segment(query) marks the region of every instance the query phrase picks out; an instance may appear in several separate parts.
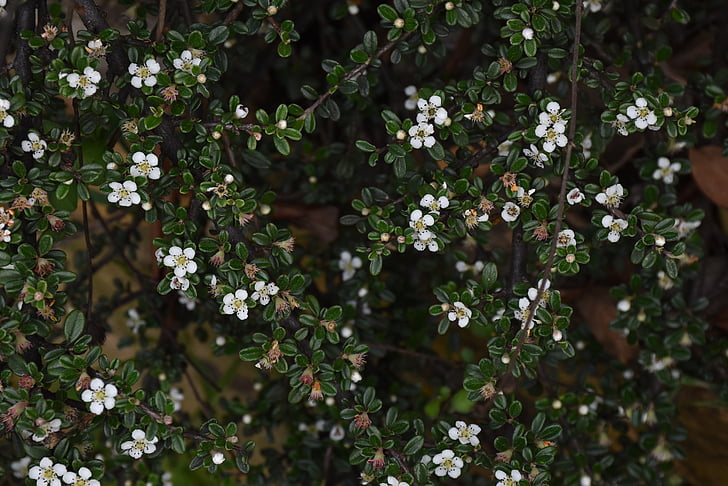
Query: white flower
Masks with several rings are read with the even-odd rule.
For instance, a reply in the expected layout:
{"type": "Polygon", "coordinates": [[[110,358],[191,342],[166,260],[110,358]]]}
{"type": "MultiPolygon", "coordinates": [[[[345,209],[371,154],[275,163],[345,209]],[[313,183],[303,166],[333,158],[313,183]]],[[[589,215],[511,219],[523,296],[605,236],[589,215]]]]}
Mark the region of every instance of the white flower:
{"type": "Polygon", "coordinates": [[[533,39],[534,35],[534,31],[531,27],[527,27],[523,29],[521,33],[524,39],[529,40],[533,39]]]}
{"type": "Polygon", "coordinates": [[[196,272],[197,268],[197,264],[194,260],[195,255],[195,251],[193,248],[189,247],[183,249],[177,246],[174,246],[169,249],[168,255],[164,259],[164,265],[168,267],[174,267],[174,272],[176,276],[183,277],[188,273],[192,274],[196,272]]]}
{"type": "MultiPolygon", "coordinates": [[[[521,321],[521,329],[524,329],[526,326],[526,322],[530,313],[531,300],[526,297],[521,297],[519,300],[519,310],[514,312],[514,317],[520,321],[521,321]]],[[[529,330],[533,328],[535,324],[539,324],[541,322],[535,318],[535,313],[534,316],[529,323],[528,328],[529,330]]]]}
{"type": "Polygon", "coordinates": [[[584,137],[581,144],[582,148],[582,149],[585,159],[588,159],[591,155],[591,149],[593,145],[592,136],[591,132],[584,137]]]}
{"type": "Polygon", "coordinates": [[[184,305],[189,312],[195,309],[197,303],[197,299],[187,297],[182,291],[178,291],[178,300],[179,304],[184,305]]]}
{"type": "Polygon", "coordinates": [[[14,118],[8,112],[10,105],[9,101],[5,99],[0,99],[0,121],[6,128],[10,128],[14,126],[15,122],[14,118]]]}
{"type": "Polygon", "coordinates": [[[173,60],[173,64],[176,69],[191,73],[194,66],[198,66],[201,62],[201,58],[194,56],[190,50],[184,50],[180,55],[180,57],[173,60]]]}
{"type": "Polygon", "coordinates": [[[46,439],[48,435],[59,431],[61,424],[61,419],[56,418],[46,422],[45,421],[38,425],[39,430],[32,435],[32,439],[37,442],[41,442],[46,439]]]}
{"type": "Polygon", "coordinates": [[[380,486],[409,486],[409,483],[400,481],[396,478],[392,476],[388,476],[387,481],[387,483],[380,483],[380,486]]]}
{"type": "Polygon", "coordinates": [[[601,219],[602,226],[609,229],[608,240],[613,243],[619,240],[621,236],[621,232],[628,227],[627,221],[618,218],[614,218],[610,215],[606,215],[601,219]]]}
{"type": "Polygon", "coordinates": [[[334,441],[340,441],[344,438],[346,434],[345,430],[343,426],[339,424],[335,424],[331,429],[329,432],[329,438],[334,441]]]}
{"type": "Polygon", "coordinates": [[[575,235],[574,231],[570,229],[566,229],[559,232],[557,239],[557,247],[561,247],[576,246],[576,242],[575,235]]]}
{"type": "Polygon", "coordinates": [[[89,409],[92,413],[99,415],[106,409],[111,410],[115,405],[115,398],[119,392],[114,384],[105,384],[100,378],[95,378],[91,380],[90,389],[84,390],[81,397],[84,402],[90,403],[89,409]]]}
{"type": "Polygon", "coordinates": [[[583,201],[585,197],[583,193],[578,189],[580,188],[574,188],[568,192],[567,197],[567,201],[572,205],[577,204],[583,201]]]}
{"type": "Polygon", "coordinates": [[[108,194],[107,198],[109,202],[118,204],[123,207],[129,207],[134,204],[138,204],[142,201],[140,195],[136,192],[137,186],[134,181],[124,181],[123,184],[116,182],[108,183],[113,192],[108,194]]]}
{"type": "Polygon", "coordinates": [[[546,111],[539,114],[539,125],[547,128],[553,126],[558,133],[564,133],[567,122],[561,116],[565,110],[562,110],[558,102],[552,101],[547,104],[546,111]],[[561,128],[556,128],[558,126],[561,128]]]}
{"type": "Polygon", "coordinates": [[[447,475],[454,479],[459,477],[461,473],[461,468],[463,467],[463,463],[462,459],[454,455],[453,451],[449,449],[446,449],[432,458],[432,462],[436,465],[435,474],[441,477],[447,475]]]}
{"type": "Polygon", "coordinates": [[[248,297],[247,291],[243,289],[239,289],[234,293],[229,293],[224,296],[223,301],[223,313],[229,315],[235,313],[240,320],[245,320],[248,316],[248,307],[244,300],[248,297]]]}
{"type": "Polygon", "coordinates": [[[519,186],[516,192],[516,198],[518,199],[519,205],[525,208],[529,207],[533,200],[532,194],[535,192],[535,189],[530,189],[527,193],[524,188],[519,186]]]}
{"type": "Polygon", "coordinates": [[[520,210],[519,206],[514,203],[509,201],[510,202],[506,202],[501,213],[501,216],[503,220],[508,222],[512,222],[516,220],[520,214],[520,210]]]}
{"type": "Polygon", "coordinates": [[[441,196],[437,198],[430,194],[426,194],[421,198],[420,202],[420,206],[421,206],[436,214],[439,214],[439,210],[449,207],[449,201],[446,196],[441,196]]]}
{"type": "Polygon", "coordinates": [[[273,283],[267,283],[263,281],[256,281],[254,287],[254,292],[252,295],[252,299],[260,302],[261,305],[267,305],[270,301],[270,296],[277,294],[279,290],[279,287],[273,283]]]}
{"type": "Polygon", "coordinates": [[[36,486],[61,486],[61,478],[67,471],[66,465],[60,464],[54,464],[53,460],[48,457],[43,457],[38,466],[33,466],[28,473],[28,477],[31,479],[36,480],[36,486]]]}
{"type": "Polygon", "coordinates": [[[180,389],[176,387],[172,387],[169,392],[169,398],[173,401],[174,407],[174,412],[180,411],[182,404],[183,399],[184,401],[184,395],[180,389]]]}
{"type": "Polygon", "coordinates": [[[361,258],[357,256],[353,256],[349,251],[343,251],[340,255],[340,259],[338,263],[339,269],[342,270],[342,280],[346,281],[352,278],[355,274],[357,269],[362,267],[362,262],[361,258]]]}
{"type": "Polygon", "coordinates": [[[33,152],[33,158],[36,159],[42,158],[47,147],[46,141],[40,138],[36,132],[28,132],[28,140],[21,141],[21,147],[24,152],[33,152]]]}
{"type": "Polygon", "coordinates": [[[144,431],[140,429],[135,429],[132,433],[132,440],[123,442],[120,446],[123,452],[135,459],[139,459],[144,454],[153,454],[156,450],[156,444],[159,440],[156,436],[149,440],[147,439],[144,431]]]}
{"type": "Polygon", "coordinates": [[[513,144],[513,142],[509,140],[505,140],[497,146],[498,154],[500,156],[508,156],[510,151],[510,148],[513,144]]]}
{"type": "Polygon", "coordinates": [[[629,122],[629,118],[622,114],[617,114],[615,120],[611,122],[612,127],[617,130],[620,135],[625,136],[630,135],[626,127],[627,123],[629,122]]]}
{"type": "Polygon", "coordinates": [[[139,328],[145,324],[145,320],[141,319],[139,314],[136,309],[131,309],[127,311],[127,318],[126,325],[131,328],[131,329],[134,334],[138,333],[139,328]]]}
{"type": "Polygon", "coordinates": [[[16,478],[23,479],[28,475],[29,467],[31,460],[30,456],[26,456],[22,458],[11,463],[11,469],[13,470],[13,474],[16,478]]]}
{"type": "Polygon", "coordinates": [[[479,440],[477,436],[481,429],[478,425],[472,424],[468,425],[463,421],[456,421],[455,426],[450,428],[448,432],[449,437],[453,440],[458,440],[462,444],[470,444],[471,446],[475,446],[479,444],[479,440]]]}
{"type": "Polygon", "coordinates": [[[516,486],[522,478],[522,474],[517,470],[512,470],[510,476],[502,470],[498,470],[495,472],[495,476],[499,481],[496,486],[516,486]]]}
{"type": "Polygon", "coordinates": [[[618,183],[608,187],[602,192],[596,195],[595,198],[599,203],[605,206],[610,208],[614,208],[618,207],[621,203],[624,195],[624,190],[621,184],[618,183]]]}
{"type": "Polygon", "coordinates": [[[585,8],[589,8],[589,10],[593,13],[600,11],[602,9],[602,5],[601,0],[584,0],[583,3],[583,7],[585,8]]]}
{"type": "Polygon", "coordinates": [[[422,98],[417,100],[417,106],[420,111],[416,118],[418,123],[428,122],[430,120],[434,120],[434,123],[438,125],[443,125],[447,119],[448,115],[446,110],[441,107],[441,97],[437,95],[432,95],[428,101],[422,98]]]}
{"type": "Polygon", "coordinates": [[[414,149],[420,149],[423,145],[428,148],[433,146],[436,142],[435,138],[431,135],[434,133],[434,128],[432,124],[424,122],[421,122],[416,125],[414,125],[409,129],[410,143],[414,149]]]}
{"type": "Polygon", "coordinates": [[[432,252],[436,252],[440,249],[434,233],[427,231],[427,237],[422,237],[418,235],[418,239],[415,240],[413,244],[416,250],[423,251],[427,248],[432,252]]]}
{"type": "Polygon", "coordinates": [[[249,110],[246,106],[242,104],[238,104],[235,109],[234,115],[236,119],[242,119],[248,116],[249,110]]]}
{"type": "Polygon", "coordinates": [[[87,43],[87,45],[85,48],[86,52],[88,53],[90,58],[98,58],[102,57],[106,55],[106,47],[100,39],[93,39],[87,43]]]}
{"type": "Polygon", "coordinates": [[[696,229],[701,225],[700,221],[689,222],[681,218],[675,220],[674,228],[678,233],[678,238],[682,239],[688,236],[696,229]]]}
{"type": "Polygon", "coordinates": [[[561,147],[566,146],[568,139],[563,133],[565,129],[565,126],[560,124],[555,124],[552,126],[548,126],[540,123],[536,128],[535,133],[538,137],[544,139],[543,145],[543,149],[547,152],[551,153],[555,150],[556,146],[561,147]]]}
{"type": "Polygon", "coordinates": [[[98,88],[97,84],[101,81],[101,76],[99,72],[95,70],[90,66],[84,68],[83,74],[71,73],[66,78],[70,87],[77,89],[80,88],[83,90],[83,94],[82,99],[95,94],[98,88]]]}
{"type": "Polygon", "coordinates": [[[657,274],[657,281],[659,286],[664,290],[668,290],[673,288],[674,284],[673,280],[661,269],[657,274]]]}
{"type": "Polygon", "coordinates": [[[131,63],[128,68],[128,72],[132,75],[131,83],[133,87],[140,88],[144,85],[147,86],[155,86],[157,82],[156,74],[160,72],[161,68],[155,59],[149,59],[141,66],[135,63],[131,63]]]}
{"type": "Polygon", "coordinates": [[[67,484],[73,486],[100,486],[100,482],[96,479],[92,479],[92,474],[90,470],[85,467],[81,467],[77,473],[70,471],[66,472],[63,476],[63,481],[67,484]]]}
{"type": "Polygon", "coordinates": [[[662,180],[666,184],[672,184],[674,180],[674,174],[680,170],[681,164],[676,162],[672,164],[669,159],[665,157],[660,157],[658,160],[658,168],[654,171],[653,175],[653,179],[658,180],[662,180]]]}
{"type": "Polygon", "coordinates": [[[531,301],[535,301],[538,294],[538,290],[543,284],[544,288],[544,291],[539,301],[539,305],[545,306],[548,300],[550,293],[549,289],[551,284],[550,280],[546,279],[544,284],[544,279],[539,279],[536,287],[530,287],[527,293],[528,297],[531,301]]]}
{"type": "Polygon", "coordinates": [[[545,163],[548,159],[547,155],[539,151],[537,147],[533,144],[530,144],[530,148],[524,148],[523,151],[526,156],[538,167],[543,168],[545,163]]]}
{"type": "Polygon", "coordinates": [[[142,152],[135,152],[132,156],[132,160],[134,164],[130,169],[131,175],[135,177],[143,176],[154,180],[159,179],[161,174],[158,164],[158,157],[154,154],[145,154],[142,152]]]}
{"type": "Polygon", "coordinates": [[[431,232],[428,228],[434,225],[435,220],[433,216],[429,214],[425,214],[419,209],[415,209],[410,214],[409,226],[415,230],[417,237],[421,240],[426,240],[430,239],[431,232]]]}
{"type": "Polygon", "coordinates": [[[170,288],[177,290],[185,291],[189,288],[190,282],[186,277],[181,277],[174,275],[170,282],[170,288]]]}
{"type": "Polygon", "coordinates": [[[467,308],[462,302],[458,301],[453,303],[452,309],[448,312],[448,317],[449,321],[457,321],[458,326],[462,328],[466,327],[472,315],[472,311],[468,308],[467,308]]]}
{"type": "Polygon", "coordinates": [[[631,308],[631,299],[627,298],[623,299],[621,299],[617,304],[617,309],[621,312],[628,312],[631,308]]]}
{"type": "Polygon", "coordinates": [[[408,85],[410,86],[405,87],[404,92],[408,97],[404,103],[405,109],[410,110],[414,110],[417,108],[417,104],[419,99],[417,88],[413,85],[408,85]]]}
{"type": "Polygon", "coordinates": [[[648,108],[647,100],[644,98],[637,98],[635,101],[635,105],[628,107],[627,112],[629,118],[633,119],[636,127],[643,130],[649,127],[654,126],[657,121],[657,118],[652,110],[648,108]]]}

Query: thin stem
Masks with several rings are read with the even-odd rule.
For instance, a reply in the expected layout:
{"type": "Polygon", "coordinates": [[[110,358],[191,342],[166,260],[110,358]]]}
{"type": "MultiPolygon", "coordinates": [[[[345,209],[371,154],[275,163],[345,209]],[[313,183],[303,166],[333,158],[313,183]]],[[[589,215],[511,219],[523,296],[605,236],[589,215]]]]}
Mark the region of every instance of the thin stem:
{"type": "MultiPolygon", "coordinates": [[[[570,71],[571,81],[571,121],[568,134],[569,142],[565,156],[564,171],[561,180],[561,185],[558,202],[558,208],[552,241],[543,277],[540,282],[535,299],[529,309],[528,315],[523,327],[527,330],[532,322],[539,303],[546,289],[546,284],[550,276],[555,257],[558,240],[557,236],[562,227],[566,197],[566,190],[570,169],[571,157],[574,145],[573,141],[575,136],[578,93],[578,74],[582,8],[582,2],[576,1],[576,19],[572,58],[572,63],[570,71]]],[[[530,333],[522,331],[503,378],[505,380],[511,377],[524,344],[530,333]]]]}
{"type": "MultiPolygon", "coordinates": [[[[411,31],[405,33],[398,38],[389,42],[381,48],[364,63],[350,71],[342,78],[341,82],[354,79],[363,73],[369,66],[370,61],[381,57],[391,50],[394,46],[410,37],[415,31],[411,31]]],[[[338,90],[338,84],[325,92],[297,118],[299,121],[303,121],[338,90]]]]}
{"type": "Polygon", "coordinates": [[[167,0],[160,0],[158,21],[155,39],[156,42],[160,42],[163,37],[165,25],[165,21],[167,6],[167,0]]]}

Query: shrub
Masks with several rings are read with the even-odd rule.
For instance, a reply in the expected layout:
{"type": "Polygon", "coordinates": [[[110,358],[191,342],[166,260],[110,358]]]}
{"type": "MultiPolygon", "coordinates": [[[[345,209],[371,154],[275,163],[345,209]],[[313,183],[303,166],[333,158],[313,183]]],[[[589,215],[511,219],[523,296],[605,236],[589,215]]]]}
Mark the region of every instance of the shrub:
{"type": "Polygon", "coordinates": [[[686,64],[683,48],[698,27],[711,36],[720,28],[712,16],[721,3],[704,1],[687,11],[674,2],[410,0],[388,2],[249,0],[70,2],[2,1],[0,16],[6,63],[0,70],[0,404],[4,475],[33,484],[339,484],[490,484],[505,485],[674,484],[686,429],[676,420],[678,392],[697,380],[726,400],[726,334],[708,325],[709,301],[698,288],[705,249],[698,230],[707,207],[677,190],[691,185],[691,160],[725,148],[725,54],[716,50],[692,51],[697,64],[686,64]]]}

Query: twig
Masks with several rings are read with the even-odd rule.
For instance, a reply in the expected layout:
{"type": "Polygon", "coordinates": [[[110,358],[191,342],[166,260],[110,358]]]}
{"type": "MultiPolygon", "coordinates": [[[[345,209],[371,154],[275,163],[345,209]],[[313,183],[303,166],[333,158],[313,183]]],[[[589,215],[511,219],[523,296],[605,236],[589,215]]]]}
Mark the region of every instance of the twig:
{"type": "Polygon", "coordinates": [[[160,0],[159,8],[159,12],[156,32],[155,39],[156,42],[160,42],[163,37],[165,25],[165,21],[167,6],[167,0],[160,0]]]}
{"type": "MultiPolygon", "coordinates": [[[[378,50],[375,54],[371,56],[369,60],[350,71],[342,78],[342,81],[346,81],[354,79],[363,73],[369,66],[370,59],[376,59],[381,57],[391,50],[394,46],[410,37],[415,31],[410,31],[402,35],[398,38],[389,42],[378,50]]],[[[329,89],[323,94],[298,117],[296,120],[303,121],[323,103],[331,97],[338,89],[338,85],[329,89]]]]}
{"type": "Polygon", "coordinates": [[[381,349],[428,360],[434,360],[443,362],[453,366],[461,367],[465,365],[465,363],[445,358],[435,355],[426,354],[406,349],[391,345],[376,343],[362,343],[370,348],[381,349]]]}
{"type": "MultiPolygon", "coordinates": [[[[565,156],[564,171],[561,180],[561,185],[558,202],[558,208],[551,246],[543,277],[540,282],[535,298],[529,309],[528,315],[523,327],[527,330],[534,317],[538,305],[546,289],[546,283],[550,276],[555,257],[558,240],[557,236],[561,229],[563,222],[567,183],[569,175],[572,151],[574,146],[573,141],[575,136],[578,93],[578,67],[582,9],[582,2],[576,1],[576,19],[571,68],[571,110],[572,114],[568,137],[569,141],[565,156]]],[[[529,334],[522,331],[503,378],[504,381],[510,378],[517,363],[517,359],[529,334]]]]}
{"type": "Polygon", "coordinates": [[[223,21],[223,25],[228,25],[235,21],[242,11],[244,7],[244,2],[239,2],[228,14],[223,21]]]}

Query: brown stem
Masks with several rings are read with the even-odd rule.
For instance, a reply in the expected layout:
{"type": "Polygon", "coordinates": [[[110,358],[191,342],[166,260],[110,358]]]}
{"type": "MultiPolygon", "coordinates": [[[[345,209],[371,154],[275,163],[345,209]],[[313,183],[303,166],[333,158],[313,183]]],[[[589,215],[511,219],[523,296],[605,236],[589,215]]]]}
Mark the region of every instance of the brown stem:
{"type": "MultiPolygon", "coordinates": [[[[546,283],[550,276],[556,253],[556,249],[558,240],[557,236],[561,229],[563,222],[567,183],[570,169],[571,157],[574,145],[573,141],[575,136],[578,93],[578,67],[582,9],[582,2],[576,1],[576,19],[571,68],[571,122],[569,126],[569,143],[566,151],[564,168],[558,202],[558,208],[553,237],[544,273],[535,298],[529,309],[528,315],[523,327],[527,330],[534,317],[537,308],[546,288],[546,283]]],[[[516,348],[512,353],[510,361],[502,379],[507,385],[511,380],[515,366],[524,344],[529,335],[529,332],[521,332],[516,348]]]]}
{"type": "Polygon", "coordinates": [[[164,33],[166,12],[167,8],[167,0],[160,0],[158,21],[157,26],[155,38],[156,43],[162,40],[164,33]]]}

